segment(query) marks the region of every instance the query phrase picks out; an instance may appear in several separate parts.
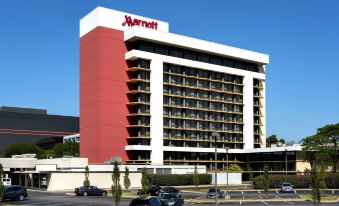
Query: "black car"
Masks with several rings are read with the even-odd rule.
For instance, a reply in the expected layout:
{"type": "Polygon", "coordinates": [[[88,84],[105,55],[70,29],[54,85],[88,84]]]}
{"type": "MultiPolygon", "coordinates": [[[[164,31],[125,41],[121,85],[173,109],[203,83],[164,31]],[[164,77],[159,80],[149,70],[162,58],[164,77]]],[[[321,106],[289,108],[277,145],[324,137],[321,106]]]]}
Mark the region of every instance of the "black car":
{"type": "Polygon", "coordinates": [[[153,196],[158,196],[158,193],[160,189],[161,191],[161,187],[156,185],[151,185],[146,191],[142,190],[139,190],[137,193],[137,195],[141,195],[146,194],[153,196]]]}
{"type": "Polygon", "coordinates": [[[133,199],[129,205],[130,206],[162,206],[162,202],[161,202],[160,198],[156,197],[143,197],[139,198],[133,199]]]}
{"type": "Polygon", "coordinates": [[[107,196],[107,191],[102,189],[100,189],[95,186],[91,186],[87,187],[84,186],[77,188],[76,187],[74,193],[78,196],[107,196]]]}
{"type": "Polygon", "coordinates": [[[176,188],[174,187],[166,187],[162,188],[158,193],[159,193],[159,196],[161,196],[165,194],[176,194],[180,191],[176,188]]]}
{"type": "Polygon", "coordinates": [[[28,195],[27,196],[27,191],[23,186],[17,185],[12,185],[10,186],[4,186],[4,195],[1,201],[10,199],[11,200],[18,200],[23,201],[28,195]]]}
{"type": "Polygon", "coordinates": [[[183,206],[184,204],[184,200],[182,196],[178,194],[173,194],[174,193],[170,194],[163,194],[161,198],[161,202],[162,202],[164,206],[183,206]]]}

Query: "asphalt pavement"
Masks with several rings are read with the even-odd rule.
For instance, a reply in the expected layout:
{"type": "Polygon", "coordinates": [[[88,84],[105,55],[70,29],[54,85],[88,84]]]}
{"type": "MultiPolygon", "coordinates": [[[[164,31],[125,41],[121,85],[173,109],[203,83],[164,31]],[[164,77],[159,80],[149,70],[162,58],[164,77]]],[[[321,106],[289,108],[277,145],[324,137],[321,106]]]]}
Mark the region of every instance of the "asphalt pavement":
{"type": "MultiPolygon", "coordinates": [[[[28,191],[29,196],[26,200],[22,201],[7,202],[8,205],[12,204],[19,205],[24,205],[28,206],[32,205],[57,206],[74,206],[78,205],[85,206],[105,206],[112,205],[112,199],[109,197],[89,197],[75,196],[60,192],[58,193],[53,192],[35,191],[28,191]]],[[[266,197],[259,191],[230,191],[231,200],[228,202],[219,203],[220,206],[225,205],[251,205],[255,206],[266,205],[279,205],[284,206],[288,205],[301,206],[309,206],[314,205],[310,202],[302,201],[289,201],[283,200],[279,201],[279,198],[290,198],[297,197],[299,192],[295,193],[281,193],[278,191],[270,191],[266,197]],[[278,200],[272,201],[266,200],[272,198],[278,198],[278,200]],[[249,199],[259,199],[256,201],[249,201],[249,199]]],[[[193,199],[200,200],[205,199],[205,194],[200,194],[183,192],[185,200],[189,199],[193,199]]],[[[214,203],[202,203],[192,202],[192,203],[185,201],[185,205],[192,206],[190,205],[209,206],[214,205],[214,203]]],[[[120,206],[128,206],[131,200],[131,199],[122,198],[120,206]]],[[[339,205],[339,202],[333,203],[326,203],[320,204],[326,206],[339,205]]],[[[301,191],[302,194],[310,194],[310,190],[301,191]]],[[[329,190],[328,192],[332,194],[329,190]]]]}

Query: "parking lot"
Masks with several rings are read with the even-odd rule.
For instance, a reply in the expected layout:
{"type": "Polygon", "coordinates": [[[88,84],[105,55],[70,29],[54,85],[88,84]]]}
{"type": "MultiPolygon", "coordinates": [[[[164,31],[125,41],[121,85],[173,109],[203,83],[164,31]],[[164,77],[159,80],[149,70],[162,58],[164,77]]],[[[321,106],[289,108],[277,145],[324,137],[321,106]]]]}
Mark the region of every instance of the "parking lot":
{"type": "MultiPolygon", "coordinates": [[[[29,197],[25,201],[19,202],[7,202],[8,204],[23,205],[29,206],[30,205],[62,206],[65,205],[73,206],[77,205],[90,206],[103,206],[112,205],[112,201],[110,197],[80,197],[71,195],[64,193],[57,193],[38,191],[29,191],[29,197]]],[[[299,191],[295,193],[281,193],[278,191],[270,191],[265,198],[261,191],[230,191],[231,200],[228,202],[219,203],[218,205],[285,205],[301,205],[299,206],[314,205],[310,202],[302,201],[288,201],[285,199],[279,201],[279,198],[293,198],[298,197],[299,191]],[[275,198],[275,201],[266,200],[271,198],[275,198]],[[259,199],[255,201],[252,199],[259,199]]],[[[193,202],[191,203],[187,201],[188,199],[199,200],[204,200],[206,195],[187,192],[182,192],[185,199],[185,205],[194,205],[209,206],[213,203],[205,203],[193,202]]],[[[123,206],[128,206],[131,200],[129,199],[123,198],[120,205],[123,206]]],[[[338,205],[338,202],[334,203],[324,203],[320,205],[338,205]]],[[[309,190],[302,191],[301,189],[300,194],[310,194],[309,190]]],[[[339,195],[339,191],[334,191],[334,194],[339,195]]],[[[325,193],[332,194],[332,191],[326,191],[325,193]]]]}

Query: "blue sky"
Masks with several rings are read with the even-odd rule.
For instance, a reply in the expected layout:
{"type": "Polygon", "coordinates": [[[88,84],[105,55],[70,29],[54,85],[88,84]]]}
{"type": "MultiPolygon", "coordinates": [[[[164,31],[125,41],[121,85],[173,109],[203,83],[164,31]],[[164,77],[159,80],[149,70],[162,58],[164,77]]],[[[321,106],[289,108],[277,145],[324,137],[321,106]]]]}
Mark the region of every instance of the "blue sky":
{"type": "Polygon", "coordinates": [[[155,1],[109,0],[105,1],[87,0],[29,0],[0,0],[0,105],[5,106],[31,107],[48,109],[50,114],[79,115],[79,20],[98,5],[169,22],[171,32],[265,53],[270,55],[270,63],[267,68],[266,79],[267,85],[267,135],[275,134],[288,140],[298,140],[314,133],[317,128],[329,123],[339,122],[339,65],[339,1],[333,0],[300,0],[296,1],[288,0],[272,1],[264,0],[188,1],[177,0],[155,1]]]}

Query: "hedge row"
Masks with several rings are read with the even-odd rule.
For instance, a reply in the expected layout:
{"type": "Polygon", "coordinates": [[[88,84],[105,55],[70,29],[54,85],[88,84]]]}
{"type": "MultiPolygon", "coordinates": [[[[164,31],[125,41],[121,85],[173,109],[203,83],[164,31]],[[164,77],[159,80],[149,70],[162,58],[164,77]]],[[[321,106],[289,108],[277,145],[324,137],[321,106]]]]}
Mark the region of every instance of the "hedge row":
{"type": "MultiPolygon", "coordinates": [[[[279,188],[282,182],[291,182],[295,189],[296,188],[309,188],[311,184],[311,176],[309,175],[287,175],[287,177],[284,175],[270,175],[269,178],[270,188],[279,188]]],[[[339,173],[333,174],[335,173],[327,173],[324,179],[325,184],[327,188],[339,188],[339,173]]],[[[253,182],[254,188],[260,189],[263,188],[263,182],[264,176],[258,176],[254,178],[253,177],[253,182]]]]}
{"type": "MultiPolygon", "coordinates": [[[[153,184],[161,186],[171,186],[190,185],[194,185],[193,178],[194,175],[192,174],[151,174],[149,175],[151,184],[153,184]]],[[[212,179],[212,176],[209,174],[199,174],[199,184],[203,185],[204,184],[210,184],[212,179]]]]}

